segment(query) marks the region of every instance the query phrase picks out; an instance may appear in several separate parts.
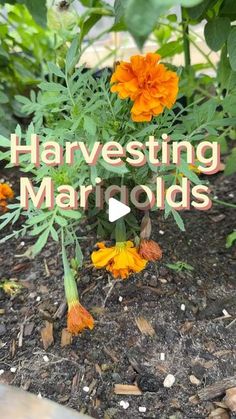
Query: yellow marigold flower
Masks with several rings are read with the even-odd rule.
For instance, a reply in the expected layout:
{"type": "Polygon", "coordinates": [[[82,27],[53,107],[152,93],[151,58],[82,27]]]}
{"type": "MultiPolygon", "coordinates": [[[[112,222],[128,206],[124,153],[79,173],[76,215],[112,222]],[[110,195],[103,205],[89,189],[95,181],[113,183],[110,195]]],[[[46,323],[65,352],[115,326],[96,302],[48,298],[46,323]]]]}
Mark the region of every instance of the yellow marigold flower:
{"type": "Polygon", "coordinates": [[[156,261],[161,259],[162,257],[162,250],[159,245],[155,241],[147,239],[141,239],[139,249],[139,253],[141,256],[149,261],[156,261]]]}
{"type": "Polygon", "coordinates": [[[79,334],[81,332],[86,328],[88,328],[92,330],[94,326],[94,320],[90,313],[80,304],[78,299],[68,303],[67,329],[71,333],[75,335],[79,334]]]}
{"type": "Polygon", "coordinates": [[[97,243],[99,250],[93,252],[91,256],[92,261],[94,266],[99,269],[102,268],[106,268],[115,278],[119,278],[126,279],[130,274],[142,271],[145,267],[148,261],[141,257],[137,249],[131,241],[126,241],[124,242],[117,242],[115,246],[110,247],[106,247],[104,243],[97,243]]]}
{"type": "Polygon", "coordinates": [[[4,183],[0,183],[0,211],[2,212],[6,212],[7,210],[7,201],[8,199],[12,199],[14,197],[14,193],[12,189],[8,184],[4,183]]]}
{"type": "Polygon", "coordinates": [[[148,53],[144,56],[136,55],[131,57],[130,63],[121,61],[116,67],[116,69],[112,76],[111,81],[112,85],[111,92],[116,92],[121,99],[130,98],[134,103],[131,112],[132,120],[136,122],[151,121],[152,117],[161,114],[166,106],[169,110],[174,104],[176,100],[178,92],[178,83],[179,79],[176,73],[167,69],[165,65],[159,63],[160,55],[153,53],[148,53]]]}

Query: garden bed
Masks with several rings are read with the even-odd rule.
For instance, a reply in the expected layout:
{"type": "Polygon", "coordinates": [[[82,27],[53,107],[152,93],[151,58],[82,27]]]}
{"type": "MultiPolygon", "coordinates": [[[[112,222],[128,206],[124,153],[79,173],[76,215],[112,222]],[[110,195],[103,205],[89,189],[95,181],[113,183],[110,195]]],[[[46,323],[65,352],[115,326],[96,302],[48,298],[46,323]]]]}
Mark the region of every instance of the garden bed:
{"type": "MultiPolygon", "coordinates": [[[[1,245],[0,263],[1,269],[1,278],[14,278],[24,286],[19,294],[10,298],[0,291],[0,342],[1,352],[0,367],[1,371],[0,382],[17,386],[89,414],[95,418],[194,418],[205,418],[214,407],[211,400],[195,404],[188,400],[202,388],[234,374],[235,366],[235,341],[236,323],[232,323],[236,314],[235,284],[236,251],[235,246],[229,249],[225,248],[225,237],[231,232],[235,217],[234,209],[216,205],[208,212],[191,211],[182,213],[187,232],[182,233],[173,221],[164,221],[162,217],[153,216],[153,238],[161,244],[164,256],[160,263],[150,263],[145,271],[124,281],[113,280],[107,272],[94,270],[90,263],[90,255],[96,238],[84,232],[83,248],[86,257],[85,266],[79,273],[78,287],[82,303],[94,316],[96,323],[93,332],[85,331],[68,346],[61,348],[61,331],[67,325],[63,307],[63,271],[60,261],[59,249],[50,241],[41,254],[33,259],[23,255],[33,243],[33,238],[18,239],[1,245]],[[115,395],[114,384],[132,384],[138,382],[143,395],[115,395]],[[54,343],[45,351],[42,344],[41,331],[46,321],[53,322],[54,343]],[[165,265],[182,261],[191,265],[195,270],[174,271],[165,265]],[[163,382],[168,373],[175,375],[175,384],[170,388],[164,388],[163,382]],[[150,322],[150,328],[140,327],[140,317],[150,322]],[[223,310],[227,311],[232,317],[224,318],[223,310]],[[146,413],[140,413],[140,407],[146,407],[146,413]],[[128,402],[124,407],[120,405],[121,401],[128,402]],[[59,306],[63,311],[57,313],[59,306]]],[[[211,188],[217,190],[218,198],[233,203],[236,176],[226,178],[219,174],[211,177],[211,188]]],[[[7,171],[8,180],[15,182],[15,173],[7,171]]],[[[1,178],[7,175],[2,171],[1,178]]]]}

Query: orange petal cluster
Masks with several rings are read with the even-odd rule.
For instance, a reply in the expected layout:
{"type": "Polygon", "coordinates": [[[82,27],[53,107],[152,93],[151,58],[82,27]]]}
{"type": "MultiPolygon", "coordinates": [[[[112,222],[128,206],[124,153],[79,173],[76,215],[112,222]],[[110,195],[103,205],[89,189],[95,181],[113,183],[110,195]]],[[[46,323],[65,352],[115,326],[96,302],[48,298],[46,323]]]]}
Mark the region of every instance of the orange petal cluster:
{"type": "Polygon", "coordinates": [[[122,99],[130,98],[134,103],[131,112],[132,120],[136,122],[151,121],[152,117],[161,114],[166,107],[170,109],[174,104],[176,100],[178,92],[178,83],[179,79],[176,73],[167,69],[165,65],[159,63],[160,55],[155,53],[148,53],[144,56],[136,55],[131,57],[130,62],[120,62],[117,66],[115,71],[112,76],[111,81],[112,84],[111,91],[118,93],[118,96],[122,99]]]}
{"type": "Polygon", "coordinates": [[[7,210],[7,201],[8,199],[12,199],[14,197],[14,193],[12,189],[8,184],[4,183],[0,183],[0,212],[6,212],[7,210]]]}
{"type": "Polygon", "coordinates": [[[97,243],[99,250],[93,252],[91,257],[93,264],[96,268],[106,268],[116,278],[120,278],[124,279],[133,273],[142,271],[145,267],[147,262],[144,258],[142,258],[138,252],[138,250],[131,241],[126,241],[124,242],[119,242],[114,246],[110,247],[106,247],[104,243],[97,243]]]}
{"type": "Polygon", "coordinates": [[[161,259],[162,257],[162,250],[159,245],[155,241],[147,239],[141,239],[140,243],[139,252],[139,253],[141,256],[149,261],[156,261],[161,259]]]}
{"type": "Polygon", "coordinates": [[[74,335],[76,335],[83,331],[86,328],[90,328],[88,329],[92,330],[94,326],[94,320],[90,313],[80,304],[78,300],[76,300],[69,303],[67,321],[67,328],[70,333],[74,335]]]}

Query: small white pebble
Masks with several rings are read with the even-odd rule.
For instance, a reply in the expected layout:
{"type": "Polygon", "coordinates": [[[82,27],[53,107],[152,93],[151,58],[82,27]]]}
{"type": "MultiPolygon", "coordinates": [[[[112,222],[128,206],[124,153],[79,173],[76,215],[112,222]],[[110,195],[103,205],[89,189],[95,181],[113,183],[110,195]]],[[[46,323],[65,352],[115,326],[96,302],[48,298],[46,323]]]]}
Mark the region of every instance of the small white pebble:
{"type": "Polygon", "coordinates": [[[231,317],[227,310],[225,309],[223,309],[222,312],[223,313],[225,317],[231,317]]]}
{"type": "Polygon", "coordinates": [[[160,235],[164,235],[164,231],[163,230],[159,230],[159,233],[160,235]]]}
{"type": "Polygon", "coordinates": [[[23,242],[22,240],[20,243],[20,246],[22,246],[22,248],[25,244],[24,240],[23,242]]]}
{"type": "Polygon", "coordinates": [[[58,302],[56,301],[55,300],[54,305],[58,305],[58,302]]]}
{"type": "Polygon", "coordinates": [[[122,408],[126,410],[129,406],[129,402],[123,401],[124,400],[120,401],[120,406],[124,407],[122,408]]]}
{"type": "Polygon", "coordinates": [[[158,279],[162,284],[166,284],[168,281],[166,279],[162,278],[158,278],[158,279]]]}
{"type": "Polygon", "coordinates": [[[230,198],[234,198],[234,193],[230,193],[229,196],[230,198]]]}
{"type": "Polygon", "coordinates": [[[181,304],[181,307],[180,307],[182,311],[185,311],[186,307],[185,304],[181,304]]]}
{"type": "Polygon", "coordinates": [[[140,414],[141,413],[145,413],[147,409],[146,408],[145,406],[140,406],[139,409],[140,414]]]}
{"type": "Polygon", "coordinates": [[[120,295],[118,300],[120,301],[118,302],[122,302],[123,301],[123,297],[121,296],[120,295]]]}
{"type": "Polygon", "coordinates": [[[10,370],[12,373],[15,373],[17,369],[16,367],[11,367],[10,370]]]}
{"type": "Polygon", "coordinates": [[[198,378],[193,375],[190,375],[189,378],[191,383],[198,386],[202,383],[201,382],[198,378]]]}
{"type": "Polygon", "coordinates": [[[36,299],[37,303],[38,302],[42,299],[41,298],[39,295],[36,299]]]}
{"type": "Polygon", "coordinates": [[[128,311],[128,307],[126,306],[124,306],[124,311],[128,311]]]}
{"type": "Polygon", "coordinates": [[[175,377],[171,374],[168,374],[165,379],[163,383],[163,386],[166,388],[171,388],[173,385],[175,381],[175,377]]]}
{"type": "Polygon", "coordinates": [[[4,370],[2,369],[0,369],[0,377],[4,372],[4,370]]]}
{"type": "Polygon", "coordinates": [[[88,393],[90,389],[89,388],[88,386],[84,386],[83,389],[84,392],[88,393]]]}
{"type": "Polygon", "coordinates": [[[44,355],[43,358],[44,362],[49,362],[49,359],[47,355],[44,355]]]}
{"type": "Polygon", "coordinates": [[[160,360],[163,361],[165,360],[165,353],[160,353],[160,360]]]}

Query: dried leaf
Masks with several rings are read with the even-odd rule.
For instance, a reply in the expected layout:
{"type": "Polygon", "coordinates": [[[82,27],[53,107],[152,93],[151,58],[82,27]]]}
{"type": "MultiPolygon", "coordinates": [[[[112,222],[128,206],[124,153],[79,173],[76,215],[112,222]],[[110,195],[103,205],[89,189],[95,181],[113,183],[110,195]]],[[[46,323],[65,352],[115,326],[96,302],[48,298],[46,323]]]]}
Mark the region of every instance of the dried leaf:
{"type": "Polygon", "coordinates": [[[155,335],[155,331],[152,326],[148,320],[142,317],[138,317],[134,319],[136,320],[135,321],[137,326],[142,334],[153,337],[155,335]]]}
{"type": "Polygon", "coordinates": [[[63,328],[61,338],[61,347],[64,347],[70,345],[72,341],[72,334],[65,328],[63,328]]]}
{"type": "Polygon", "coordinates": [[[151,220],[148,214],[149,213],[145,214],[141,222],[140,238],[143,239],[149,239],[151,235],[151,220]]]}
{"type": "Polygon", "coordinates": [[[193,322],[187,321],[185,321],[183,325],[180,328],[180,332],[182,333],[186,333],[190,331],[191,329],[192,331],[193,326],[193,322]]]}
{"type": "Polygon", "coordinates": [[[43,344],[44,349],[47,350],[49,346],[50,346],[54,343],[53,332],[53,323],[46,321],[45,323],[45,327],[41,329],[41,336],[43,344]]]}
{"type": "Polygon", "coordinates": [[[138,386],[134,385],[116,384],[115,383],[114,390],[115,394],[124,395],[141,395],[142,393],[138,386]]]}

